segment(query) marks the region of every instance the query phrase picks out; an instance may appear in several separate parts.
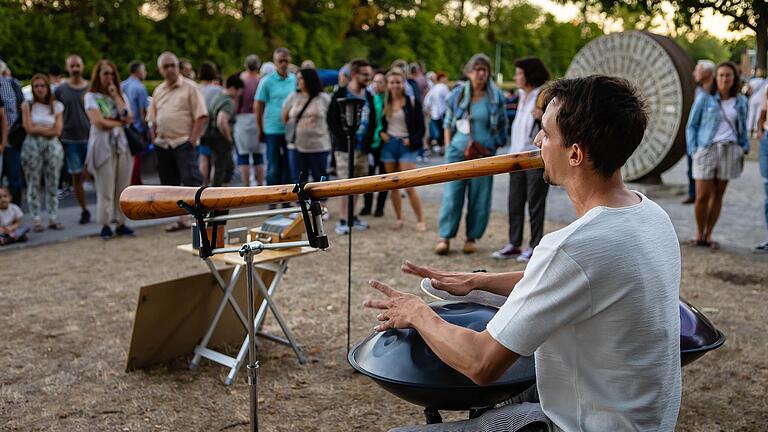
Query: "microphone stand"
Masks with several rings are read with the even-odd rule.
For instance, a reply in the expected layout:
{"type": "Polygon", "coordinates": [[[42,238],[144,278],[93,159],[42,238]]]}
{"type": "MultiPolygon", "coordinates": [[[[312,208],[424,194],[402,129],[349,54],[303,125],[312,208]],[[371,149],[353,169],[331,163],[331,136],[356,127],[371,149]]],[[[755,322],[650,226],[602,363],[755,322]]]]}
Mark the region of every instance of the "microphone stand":
{"type": "MultiPolygon", "coordinates": [[[[340,109],[341,122],[346,136],[348,155],[348,178],[353,178],[354,174],[354,155],[355,151],[354,138],[359,127],[361,118],[361,114],[365,101],[358,98],[338,98],[340,109]]],[[[347,216],[348,240],[348,282],[347,305],[347,333],[346,337],[347,347],[347,353],[350,349],[351,317],[351,293],[352,275],[351,271],[352,259],[352,234],[354,222],[354,195],[347,197],[347,216]]]]}

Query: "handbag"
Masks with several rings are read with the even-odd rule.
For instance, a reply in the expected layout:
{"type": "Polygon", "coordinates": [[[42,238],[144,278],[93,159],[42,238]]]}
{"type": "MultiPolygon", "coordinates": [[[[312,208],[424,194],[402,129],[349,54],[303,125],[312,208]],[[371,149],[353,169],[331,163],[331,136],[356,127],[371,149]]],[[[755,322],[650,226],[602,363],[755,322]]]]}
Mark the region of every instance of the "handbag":
{"type": "Polygon", "coordinates": [[[17,151],[21,149],[23,143],[26,138],[27,134],[22,122],[21,117],[19,117],[15,123],[9,128],[8,135],[8,143],[17,151]]]}
{"type": "Polygon", "coordinates": [[[145,151],[148,146],[148,142],[140,131],[135,128],[134,124],[130,124],[123,127],[131,155],[136,155],[141,153],[145,151]]]}
{"type": "Polygon", "coordinates": [[[289,118],[285,125],[285,135],[287,144],[295,144],[296,134],[296,130],[298,123],[314,96],[311,96],[307,101],[301,110],[296,118],[289,118]]]}
{"type": "Polygon", "coordinates": [[[468,143],[464,150],[464,160],[470,160],[492,156],[494,152],[490,149],[484,146],[478,142],[473,140],[472,135],[472,127],[471,104],[471,100],[467,110],[468,116],[467,120],[468,122],[469,132],[468,134],[469,138],[468,143]]]}

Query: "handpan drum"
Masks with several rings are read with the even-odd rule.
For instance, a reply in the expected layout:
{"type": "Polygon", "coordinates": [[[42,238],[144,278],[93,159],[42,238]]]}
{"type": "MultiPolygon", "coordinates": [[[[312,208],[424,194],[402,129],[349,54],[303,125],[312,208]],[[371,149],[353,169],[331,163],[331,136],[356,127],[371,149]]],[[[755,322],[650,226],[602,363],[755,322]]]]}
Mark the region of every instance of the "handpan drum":
{"type": "MultiPolygon", "coordinates": [[[[437,410],[466,410],[491,407],[518,394],[535,383],[535,364],[532,357],[522,357],[495,382],[486,386],[479,386],[440,360],[426,344],[417,331],[410,329],[392,329],[385,332],[371,334],[350,351],[348,360],[354,369],[372,379],[386,390],[398,397],[414,404],[437,410]]],[[[681,299],[679,305],[681,320],[681,364],[687,365],[709,351],[717,348],[725,342],[725,335],[714,327],[710,321],[697,309],[681,299]]],[[[441,317],[450,323],[477,331],[483,331],[497,311],[495,307],[473,303],[452,301],[440,301],[429,304],[441,317]]]]}

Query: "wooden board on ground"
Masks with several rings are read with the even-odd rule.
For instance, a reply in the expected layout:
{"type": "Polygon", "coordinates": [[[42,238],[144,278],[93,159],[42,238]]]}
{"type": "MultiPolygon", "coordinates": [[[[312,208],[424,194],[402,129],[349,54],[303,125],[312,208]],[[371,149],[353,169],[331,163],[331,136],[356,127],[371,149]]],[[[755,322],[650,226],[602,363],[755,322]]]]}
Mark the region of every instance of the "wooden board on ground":
{"type": "MultiPolygon", "coordinates": [[[[217,284],[212,274],[204,273],[140,287],[126,369],[128,371],[145,368],[193,353],[196,346],[204,335],[212,320],[223,295],[223,291],[217,284]]],[[[238,349],[244,340],[246,331],[232,308],[228,303],[208,346],[214,348],[230,347],[234,350],[238,349]]],[[[245,270],[243,270],[235,287],[233,294],[243,313],[247,315],[246,284],[245,270]]],[[[267,287],[275,275],[271,270],[256,269],[267,287]]],[[[219,270],[225,281],[229,281],[233,268],[219,270]]],[[[255,301],[256,309],[261,303],[262,297],[257,290],[255,301]]]]}

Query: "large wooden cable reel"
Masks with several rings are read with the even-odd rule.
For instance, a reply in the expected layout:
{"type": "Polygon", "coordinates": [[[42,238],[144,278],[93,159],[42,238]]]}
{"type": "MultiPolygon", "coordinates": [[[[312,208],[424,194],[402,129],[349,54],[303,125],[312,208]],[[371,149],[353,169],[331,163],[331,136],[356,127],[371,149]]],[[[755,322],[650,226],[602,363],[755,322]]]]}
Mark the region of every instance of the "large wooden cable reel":
{"type": "Polygon", "coordinates": [[[693,63],[683,49],[668,37],[640,31],[631,31],[603,36],[592,41],[576,54],[566,73],[567,78],[583,77],[594,74],[602,74],[626,79],[636,86],[647,103],[650,116],[646,132],[640,145],[621,170],[625,180],[655,183],[660,183],[660,175],[677,163],[686,152],[685,129],[689,113],[694,100],[695,86],[692,75],[693,63]]]}

